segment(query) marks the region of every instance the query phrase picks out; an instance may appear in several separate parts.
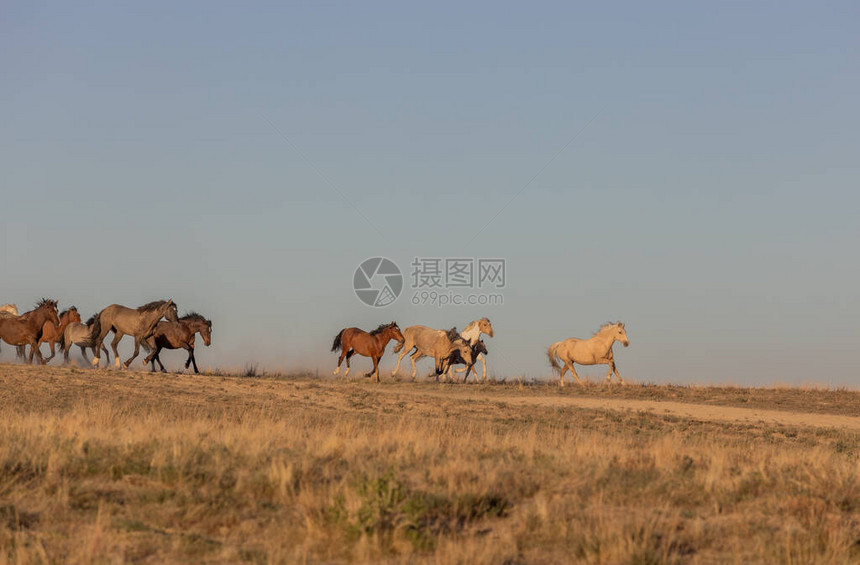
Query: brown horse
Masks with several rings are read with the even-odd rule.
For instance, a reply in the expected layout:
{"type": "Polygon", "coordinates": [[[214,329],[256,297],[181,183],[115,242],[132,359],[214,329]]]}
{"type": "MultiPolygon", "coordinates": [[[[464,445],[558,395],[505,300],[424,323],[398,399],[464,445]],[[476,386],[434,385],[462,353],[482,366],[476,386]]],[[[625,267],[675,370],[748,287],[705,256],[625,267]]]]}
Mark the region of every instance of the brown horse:
{"type": "Polygon", "coordinates": [[[42,336],[43,328],[46,322],[51,321],[59,326],[59,321],[56,301],[43,298],[34,309],[17,317],[0,317],[0,339],[13,346],[30,345],[29,363],[32,364],[35,354],[41,364],[45,363],[38,346],[39,340],[42,336]]]}
{"type": "Polygon", "coordinates": [[[333,374],[337,375],[345,357],[347,368],[344,376],[348,376],[350,369],[350,358],[356,353],[363,356],[371,357],[373,364],[373,371],[364,375],[368,377],[375,374],[376,382],[380,382],[378,365],[388,343],[392,339],[401,342],[405,339],[395,321],[388,324],[383,324],[371,332],[366,332],[358,328],[352,327],[341,330],[334,339],[331,351],[341,350],[337,367],[333,374]]]}
{"type": "Polygon", "coordinates": [[[199,374],[194,355],[195,334],[199,332],[206,346],[210,346],[212,322],[196,312],[191,312],[180,318],[178,322],[161,321],[156,325],[154,333],[141,344],[149,351],[153,351],[148,357],[143,360],[143,364],[151,363],[153,373],[155,369],[155,364],[157,360],[162,372],[167,372],[158,355],[162,349],[184,349],[188,351],[188,358],[185,363],[185,370],[192,364],[195,373],[199,374]]]}
{"type": "MultiPolygon", "coordinates": [[[[52,321],[47,321],[43,326],[43,331],[38,343],[39,349],[42,343],[48,343],[52,354],[45,360],[45,363],[49,362],[56,356],[55,344],[59,343],[67,326],[71,323],[81,323],[81,318],[76,307],[74,306],[59,313],[59,325],[55,325],[52,321]]],[[[25,346],[18,346],[18,357],[24,357],[24,352],[25,346]]]]}
{"type": "MultiPolygon", "coordinates": [[[[95,349],[95,356],[101,348],[104,339],[110,331],[114,332],[115,336],[111,344],[115,358],[115,364],[118,369],[122,366],[119,356],[117,345],[125,334],[133,336],[135,341],[134,355],[125,362],[124,367],[128,368],[139,353],[141,342],[151,336],[158,321],[163,317],[174,322],[178,322],[177,307],[172,300],[160,300],[148,303],[136,309],[129,308],[115,304],[107,307],[97,314],[93,324],[90,342],[95,349]]],[[[92,361],[93,366],[98,366],[100,360],[96,355],[92,361]]]]}

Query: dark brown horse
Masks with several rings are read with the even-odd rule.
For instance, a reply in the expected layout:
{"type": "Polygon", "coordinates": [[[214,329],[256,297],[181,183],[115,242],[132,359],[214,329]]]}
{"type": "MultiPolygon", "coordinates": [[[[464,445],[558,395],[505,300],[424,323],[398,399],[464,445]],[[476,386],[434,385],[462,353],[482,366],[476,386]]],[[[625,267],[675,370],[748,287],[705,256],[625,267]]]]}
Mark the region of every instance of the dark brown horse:
{"type": "MultiPolygon", "coordinates": [[[[478,376],[477,371],[474,367],[480,353],[487,356],[488,352],[483,340],[478,339],[471,347],[471,361],[465,360],[458,349],[453,351],[448,360],[449,375],[453,381],[453,365],[461,364],[466,365],[463,383],[465,383],[468,379],[470,372],[474,372],[476,381],[478,381],[478,376]]],[[[458,373],[463,369],[457,369],[458,373]]],[[[483,378],[484,382],[486,382],[486,377],[483,378]]]]}
{"type": "Polygon", "coordinates": [[[371,357],[373,364],[373,371],[364,376],[375,375],[377,384],[380,380],[378,364],[389,341],[393,339],[401,343],[405,339],[395,321],[388,324],[383,324],[369,333],[358,328],[352,327],[341,330],[334,339],[331,351],[341,350],[337,367],[333,374],[337,375],[345,357],[347,369],[343,376],[347,376],[350,370],[350,358],[356,353],[363,356],[371,357]]]}
{"type": "Polygon", "coordinates": [[[167,372],[158,355],[162,349],[184,349],[188,351],[188,358],[185,363],[185,370],[192,364],[195,373],[199,374],[194,354],[195,334],[199,332],[206,346],[210,346],[212,322],[196,312],[191,312],[180,318],[178,322],[161,321],[156,325],[154,333],[143,344],[144,348],[153,352],[143,360],[143,364],[151,363],[153,373],[155,369],[155,364],[157,360],[162,372],[167,372]]]}
{"type": "MultiPolygon", "coordinates": [[[[115,336],[111,344],[115,358],[115,364],[117,368],[128,368],[139,353],[141,342],[151,336],[158,321],[163,317],[174,322],[178,321],[177,307],[172,300],[154,301],[134,309],[115,304],[107,307],[97,314],[93,324],[90,341],[95,349],[94,355],[102,348],[103,340],[110,331],[114,332],[115,336]],[[117,345],[125,334],[133,336],[135,341],[135,347],[133,355],[122,365],[119,356],[117,345]]],[[[96,367],[99,363],[99,358],[94,356],[92,363],[96,367]]]]}
{"type": "MultiPolygon", "coordinates": [[[[46,363],[51,361],[56,356],[55,344],[59,343],[67,326],[71,323],[81,323],[81,318],[76,307],[74,306],[59,313],[59,325],[54,324],[52,321],[46,321],[43,327],[43,331],[38,343],[39,349],[42,343],[48,343],[52,354],[45,360],[46,363]]],[[[24,357],[24,352],[25,346],[18,346],[18,357],[24,357]]]]}
{"type": "Polygon", "coordinates": [[[34,309],[17,317],[0,317],[0,339],[14,346],[30,345],[29,363],[32,364],[35,354],[41,364],[45,363],[38,346],[39,340],[42,336],[43,328],[47,320],[59,325],[57,302],[49,299],[42,299],[34,309]]]}

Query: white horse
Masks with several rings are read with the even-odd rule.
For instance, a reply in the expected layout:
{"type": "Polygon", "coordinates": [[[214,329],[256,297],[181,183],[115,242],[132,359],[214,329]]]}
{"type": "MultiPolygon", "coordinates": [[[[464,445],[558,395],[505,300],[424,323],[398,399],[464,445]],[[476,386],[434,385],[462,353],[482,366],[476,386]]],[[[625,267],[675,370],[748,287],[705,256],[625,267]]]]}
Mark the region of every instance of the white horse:
{"type": "Polygon", "coordinates": [[[569,369],[578,383],[583,385],[574,368],[574,363],[585,365],[605,364],[609,365],[609,370],[606,376],[606,383],[610,383],[611,375],[614,373],[623,386],[624,382],[616,368],[612,348],[615,341],[620,341],[626,348],[629,344],[629,340],[622,322],[604,324],[592,337],[587,339],[571,338],[557,342],[548,348],[548,355],[550,363],[555,370],[559,372],[560,380],[559,385],[564,387],[564,374],[569,369]],[[559,364],[559,360],[564,363],[563,367],[559,364]]]}
{"type": "Polygon", "coordinates": [[[412,378],[416,377],[417,371],[415,362],[425,356],[433,357],[435,361],[436,380],[440,374],[447,374],[452,353],[457,352],[468,363],[472,362],[471,349],[468,343],[457,335],[456,330],[447,331],[434,329],[420,325],[416,325],[405,328],[402,333],[404,339],[395,346],[394,352],[399,354],[398,360],[392,376],[397,375],[402,358],[409,353],[412,366],[412,378]]]}
{"type": "MultiPolygon", "coordinates": [[[[494,332],[492,326],[488,318],[484,317],[473,321],[467,325],[465,329],[460,333],[460,337],[468,343],[473,348],[480,339],[482,334],[486,334],[489,337],[494,337],[494,332]]],[[[474,369],[474,365],[479,359],[482,364],[482,381],[486,383],[487,375],[486,359],[483,354],[479,352],[476,358],[472,360],[471,367],[467,365],[467,368],[457,368],[455,372],[462,372],[471,370],[475,372],[476,380],[478,372],[474,369]]],[[[453,363],[449,369],[450,376],[453,380],[453,363]]],[[[465,378],[468,379],[468,373],[465,378]]]]}

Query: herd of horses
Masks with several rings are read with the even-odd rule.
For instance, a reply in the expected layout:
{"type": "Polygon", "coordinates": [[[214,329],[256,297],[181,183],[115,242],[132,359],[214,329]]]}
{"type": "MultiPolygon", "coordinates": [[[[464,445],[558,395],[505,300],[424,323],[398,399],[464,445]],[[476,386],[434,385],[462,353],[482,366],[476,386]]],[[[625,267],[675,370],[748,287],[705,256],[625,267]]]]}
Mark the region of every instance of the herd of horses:
{"type": "MultiPolygon", "coordinates": [[[[442,374],[453,380],[454,365],[462,364],[466,367],[456,371],[466,373],[462,382],[467,381],[471,371],[478,378],[475,364],[479,359],[482,363],[482,381],[486,382],[487,374],[485,354],[489,353],[481,337],[483,333],[492,338],[495,332],[488,318],[482,318],[469,323],[463,332],[458,333],[455,328],[448,330],[438,330],[420,325],[406,327],[402,332],[395,322],[384,324],[369,332],[353,327],[343,329],[335,336],[331,351],[340,351],[338,362],[333,374],[337,375],[344,360],[347,366],[345,375],[349,374],[351,357],[355,354],[370,357],[373,363],[373,370],[365,376],[374,378],[379,383],[379,362],[389,341],[394,340],[398,342],[393,351],[399,354],[392,376],[397,376],[403,356],[411,353],[412,379],[417,375],[415,361],[425,356],[434,358],[436,380],[442,374]]],[[[582,365],[606,364],[609,368],[604,382],[610,383],[613,374],[624,384],[615,364],[612,348],[616,340],[626,346],[630,344],[624,324],[619,322],[605,324],[589,339],[569,338],[552,344],[548,349],[547,353],[551,366],[559,373],[559,385],[564,387],[564,376],[568,369],[579,384],[583,384],[574,367],[574,363],[582,365]]]]}
{"type": "Polygon", "coordinates": [[[41,299],[33,310],[19,314],[15,305],[7,304],[0,308],[0,341],[17,347],[18,357],[26,357],[26,346],[30,347],[28,362],[32,363],[34,358],[44,365],[56,355],[56,345],[63,351],[64,362],[68,364],[71,347],[78,346],[87,361],[86,349],[91,349],[93,354],[92,364],[97,367],[101,361],[99,355],[102,350],[109,366],[110,356],[103,342],[110,331],[115,334],[111,344],[116,368],[122,367],[117,347],[123,337],[128,334],[134,338],[134,354],[123,364],[127,369],[137,356],[142,345],[150,354],[144,359],[144,365],[151,363],[153,372],[157,361],[162,372],[167,372],[158,355],[164,349],[185,349],[188,353],[185,368],[193,365],[195,373],[199,373],[194,354],[195,336],[199,333],[207,347],[211,344],[212,322],[194,311],[179,318],[176,304],[171,300],[154,301],[134,309],[115,304],[106,307],[83,323],[75,305],[59,313],[56,300],[41,299]],[[49,345],[52,354],[46,359],[42,356],[41,346],[44,342],[49,345]]]}
{"type": "MultiPolygon", "coordinates": [[[[97,367],[100,363],[100,352],[104,352],[106,363],[110,364],[110,354],[103,343],[108,333],[113,332],[112,346],[116,368],[127,367],[138,357],[141,346],[150,353],[143,360],[144,365],[151,364],[153,372],[157,361],[162,372],[167,372],[158,355],[164,349],[185,349],[188,353],[185,368],[192,364],[195,373],[199,373],[194,354],[195,336],[199,333],[207,347],[211,344],[212,322],[194,311],[179,318],[176,304],[171,300],[157,300],[134,309],[113,303],[83,322],[75,306],[58,313],[56,300],[42,299],[34,309],[19,315],[16,306],[8,304],[0,307],[0,341],[17,347],[19,357],[25,357],[26,346],[30,346],[28,361],[32,364],[34,358],[44,365],[56,355],[56,344],[63,351],[64,362],[68,364],[70,348],[77,345],[86,361],[86,350],[91,348],[93,355],[92,364],[97,367]],[[134,338],[134,353],[125,363],[121,363],[117,346],[125,334],[134,338]],[[46,360],[39,348],[43,342],[49,345],[51,354],[46,360]]],[[[392,376],[397,376],[403,357],[410,355],[413,380],[417,375],[416,361],[426,356],[434,358],[436,381],[442,376],[454,381],[455,366],[464,365],[455,371],[465,373],[463,383],[467,381],[471,372],[478,381],[476,362],[482,361],[482,382],[487,381],[486,348],[482,335],[492,338],[495,332],[488,318],[471,321],[461,333],[455,329],[439,330],[420,325],[408,326],[402,332],[396,322],[384,324],[369,332],[353,327],[343,329],[334,337],[331,352],[340,352],[334,375],[339,374],[342,363],[346,361],[346,377],[350,371],[350,360],[355,354],[371,358],[374,367],[366,376],[380,382],[379,363],[390,340],[397,342],[393,351],[399,355],[392,376]]],[[[605,381],[610,384],[613,373],[624,384],[615,364],[612,348],[616,341],[628,346],[629,342],[623,322],[605,323],[590,339],[570,338],[552,344],[547,351],[550,364],[559,375],[559,385],[564,387],[564,377],[567,371],[582,385],[573,365],[609,365],[605,381]]]]}

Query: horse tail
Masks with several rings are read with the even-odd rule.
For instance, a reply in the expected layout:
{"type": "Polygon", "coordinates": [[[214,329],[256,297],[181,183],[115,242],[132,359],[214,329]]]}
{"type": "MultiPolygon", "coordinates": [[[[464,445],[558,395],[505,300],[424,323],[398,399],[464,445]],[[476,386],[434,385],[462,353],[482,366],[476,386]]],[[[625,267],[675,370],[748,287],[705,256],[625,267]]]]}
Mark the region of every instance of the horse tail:
{"type": "Polygon", "coordinates": [[[560,372],[562,368],[557,361],[559,360],[557,351],[559,346],[560,346],[561,342],[557,342],[548,348],[547,353],[549,360],[551,365],[555,371],[560,372]]]}
{"type": "Polygon", "coordinates": [[[341,330],[335,337],[332,346],[331,351],[333,352],[341,349],[342,345],[341,341],[342,337],[342,333],[343,334],[345,330],[341,330]]]}
{"type": "Polygon", "coordinates": [[[65,351],[65,331],[59,335],[58,342],[59,350],[65,351]]]}
{"type": "Polygon", "coordinates": [[[100,335],[101,331],[101,324],[100,319],[101,313],[98,313],[93,317],[92,322],[92,326],[88,340],[89,343],[95,346],[97,340],[100,335]]]}
{"type": "Polygon", "coordinates": [[[26,346],[22,345],[16,347],[16,357],[19,358],[25,358],[26,356],[26,346]]]}

